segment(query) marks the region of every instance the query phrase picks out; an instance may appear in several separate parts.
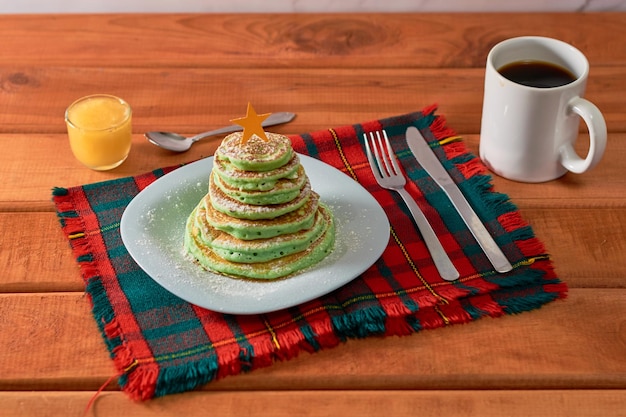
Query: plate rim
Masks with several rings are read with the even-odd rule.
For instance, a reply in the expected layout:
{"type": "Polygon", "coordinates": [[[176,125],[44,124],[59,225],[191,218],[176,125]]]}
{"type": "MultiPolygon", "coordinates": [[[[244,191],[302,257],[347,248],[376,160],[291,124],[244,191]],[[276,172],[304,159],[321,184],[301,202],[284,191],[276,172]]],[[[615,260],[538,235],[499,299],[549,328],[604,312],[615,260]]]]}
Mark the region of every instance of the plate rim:
{"type": "MultiPolygon", "coordinates": [[[[213,302],[198,302],[195,296],[190,297],[185,290],[172,283],[172,279],[157,277],[158,273],[152,267],[155,263],[143,258],[135,234],[139,234],[145,240],[149,230],[139,232],[133,223],[140,211],[140,204],[154,209],[158,201],[162,208],[165,197],[158,198],[151,195],[159,193],[163,195],[170,191],[176,192],[175,180],[186,175],[192,182],[202,175],[206,177],[201,180],[208,184],[209,173],[213,166],[213,156],[207,157],[183,166],[159,178],[145,188],[132,199],[124,210],[120,223],[120,231],[123,244],[131,257],[148,276],[167,291],[188,302],[203,308],[226,314],[262,314],[295,306],[325,295],[345,285],[358,277],[382,256],[390,237],[389,219],[380,204],[361,184],[336,168],[318,159],[302,154],[298,154],[312,183],[313,190],[318,192],[313,184],[317,181],[318,170],[327,170],[334,175],[340,175],[349,181],[351,194],[356,194],[368,203],[366,208],[370,211],[369,215],[374,214],[374,218],[383,224],[377,224],[374,232],[379,243],[373,245],[369,254],[358,267],[351,265],[350,278],[343,277],[331,280],[331,284],[326,284],[323,291],[317,290],[311,296],[301,295],[291,302],[276,302],[275,297],[270,297],[269,301],[261,297],[255,306],[246,305],[246,307],[213,302]],[[204,165],[205,174],[195,173],[199,166],[204,165]],[[380,234],[384,228],[384,237],[380,234]]],[[[281,283],[279,287],[306,286],[306,282],[300,285],[282,283],[290,280],[295,281],[299,277],[315,274],[316,270],[320,271],[337,266],[348,255],[344,253],[332,262],[333,252],[325,263],[326,258],[306,271],[284,279],[264,281],[247,280],[251,286],[262,285],[270,286],[274,283],[281,283]]],[[[237,280],[202,269],[197,263],[191,266],[197,268],[200,274],[213,280],[237,280]]],[[[189,208],[181,224],[181,238],[187,216],[199,201],[203,194],[199,194],[198,200],[189,203],[189,208]]],[[[183,254],[181,240],[180,260],[192,265],[192,260],[183,254]]],[[[327,202],[329,196],[322,191],[320,195],[320,201],[327,202]]],[[[336,230],[341,230],[340,225],[336,224],[336,230]]],[[[178,191],[184,188],[178,185],[178,191]]],[[[336,223],[338,216],[334,212],[336,223]]],[[[150,242],[156,246],[159,242],[150,242]]],[[[199,284],[192,278],[193,284],[199,284]]],[[[210,284],[207,279],[206,287],[210,284]]],[[[340,239],[336,238],[336,245],[340,239]]],[[[276,292],[281,293],[280,289],[276,292]]]]}

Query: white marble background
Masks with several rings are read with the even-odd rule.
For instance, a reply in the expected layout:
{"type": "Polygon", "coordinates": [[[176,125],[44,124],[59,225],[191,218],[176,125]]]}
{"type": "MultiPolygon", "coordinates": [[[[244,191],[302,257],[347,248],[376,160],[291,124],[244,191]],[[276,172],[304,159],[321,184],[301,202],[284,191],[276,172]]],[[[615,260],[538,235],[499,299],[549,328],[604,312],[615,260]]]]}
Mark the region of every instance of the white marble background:
{"type": "Polygon", "coordinates": [[[142,12],[154,13],[173,12],[268,12],[284,13],[301,12],[457,12],[538,11],[572,12],[583,11],[626,11],[626,0],[556,0],[552,1],[540,0],[3,0],[0,4],[0,13],[8,14],[19,13],[73,13],[142,12]]]}

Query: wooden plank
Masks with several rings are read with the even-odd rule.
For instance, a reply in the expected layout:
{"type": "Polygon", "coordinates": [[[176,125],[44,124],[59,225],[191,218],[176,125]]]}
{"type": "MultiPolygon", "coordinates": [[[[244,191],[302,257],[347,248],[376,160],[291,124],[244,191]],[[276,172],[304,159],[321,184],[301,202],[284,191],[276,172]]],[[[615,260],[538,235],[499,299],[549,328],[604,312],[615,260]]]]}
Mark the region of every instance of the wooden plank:
{"type": "MultiPolygon", "coordinates": [[[[53,210],[50,198],[52,187],[59,186],[68,187],[139,174],[163,167],[189,162],[211,155],[221,139],[215,139],[196,145],[186,153],[178,154],[163,150],[151,144],[140,135],[134,134],[133,147],[127,161],[114,171],[98,172],[87,169],[73,157],[65,134],[28,135],[0,135],[0,143],[6,143],[4,163],[0,165],[0,211],[53,210]],[[28,160],[22,157],[28,153],[28,160]]],[[[621,161],[626,160],[626,147],[621,145],[626,139],[626,133],[610,134],[605,157],[593,171],[581,175],[569,174],[559,180],[541,184],[527,184],[510,181],[494,176],[495,190],[509,195],[519,207],[565,208],[569,207],[590,208],[612,208],[623,207],[626,203],[626,182],[621,161]]],[[[464,135],[471,152],[478,155],[478,135],[464,135]]],[[[289,133],[290,125],[272,129],[278,132],[289,133]]],[[[583,148],[586,135],[581,135],[579,148],[583,148]]]]}
{"type": "Polygon", "coordinates": [[[522,210],[522,214],[528,221],[536,235],[544,244],[554,263],[557,274],[572,287],[584,288],[603,287],[626,288],[626,209],[608,209],[596,208],[581,210],[574,210],[562,208],[533,208],[522,210]]]}
{"type": "MultiPolygon", "coordinates": [[[[311,355],[305,354],[293,360],[208,384],[204,390],[283,390],[336,389],[346,390],[471,389],[626,389],[626,341],[624,334],[626,315],[626,289],[573,289],[568,299],[550,304],[537,311],[496,319],[484,319],[471,324],[424,332],[406,337],[371,338],[351,341],[338,347],[311,355]]],[[[87,300],[79,293],[52,293],[48,294],[0,294],[0,316],[3,328],[12,330],[0,332],[0,344],[3,348],[0,355],[0,390],[96,390],[115,372],[89,311],[87,300]]]]}
{"type": "MultiPolygon", "coordinates": [[[[540,208],[524,208],[522,213],[553,259],[558,275],[572,287],[583,288],[603,287],[624,288],[626,284],[626,260],[624,256],[626,249],[626,208],[605,209],[596,207],[584,209],[540,208]]],[[[62,233],[55,214],[51,212],[0,212],[0,230],[9,230],[13,232],[0,234],[0,263],[4,268],[0,284],[0,292],[26,292],[83,291],[83,284],[78,267],[68,244],[62,233]],[[22,228],[14,226],[26,222],[30,227],[22,228]],[[32,239],[32,230],[38,231],[38,238],[32,239]],[[15,241],[22,242],[15,246],[15,241]]]]}
{"type": "MultiPolygon", "coordinates": [[[[298,114],[296,121],[286,126],[281,132],[299,133],[405,114],[438,102],[440,113],[448,116],[451,127],[466,134],[479,134],[482,109],[484,74],[483,68],[415,69],[380,69],[363,66],[357,69],[343,67],[330,69],[290,68],[281,69],[219,68],[100,68],[25,67],[3,64],[0,68],[3,79],[0,95],[4,107],[0,115],[0,133],[62,133],[66,132],[63,117],[66,107],[78,97],[103,91],[125,98],[133,108],[133,131],[140,134],[150,130],[166,130],[184,133],[194,133],[229,124],[229,120],[245,113],[245,104],[251,100],[257,110],[265,112],[292,111],[298,114]]],[[[611,132],[626,132],[626,103],[613,91],[620,91],[626,83],[626,74],[618,67],[598,67],[593,70],[588,83],[586,96],[602,110],[611,132]]]]}
{"type": "MultiPolygon", "coordinates": [[[[475,415],[485,417],[499,417],[503,415],[510,417],[544,416],[559,417],[597,417],[616,416],[626,408],[626,390],[559,390],[537,391],[533,390],[445,391],[434,390],[420,391],[366,391],[254,391],[198,392],[172,396],[143,403],[133,402],[119,392],[105,392],[98,396],[86,416],[111,417],[130,415],[135,417],[196,416],[206,416],[209,409],[212,415],[224,417],[263,415],[277,417],[325,417],[329,415],[368,416],[392,415],[398,417],[418,415],[424,417],[475,415]]],[[[83,415],[85,408],[94,396],[94,392],[54,392],[0,392],[0,416],[23,417],[56,417],[62,415],[83,415]]]]}
{"type": "Polygon", "coordinates": [[[68,242],[62,234],[56,214],[51,212],[44,213],[34,212],[30,213],[0,213],[0,230],[13,232],[0,234],[0,264],[3,270],[0,280],[0,292],[15,292],[84,291],[84,285],[80,275],[79,267],[75,261],[68,242]],[[33,230],[37,230],[38,238],[33,238],[33,230]],[[20,227],[21,224],[28,224],[28,227],[20,227]]]}
{"type": "Polygon", "coordinates": [[[392,68],[434,68],[483,67],[488,50],[496,43],[506,38],[531,34],[559,38],[571,43],[586,52],[592,65],[623,65],[626,61],[623,39],[626,18],[623,13],[568,13],[542,14],[540,19],[533,13],[505,14],[429,14],[236,14],[230,15],[196,14],[167,15],[163,14],[81,15],[12,15],[0,17],[0,25],[5,41],[0,62],[47,67],[58,65],[104,67],[249,67],[304,67],[315,68],[346,67],[359,68],[365,65],[392,68]],[[103,52],[114,51],[114,56],[103,52]]]}

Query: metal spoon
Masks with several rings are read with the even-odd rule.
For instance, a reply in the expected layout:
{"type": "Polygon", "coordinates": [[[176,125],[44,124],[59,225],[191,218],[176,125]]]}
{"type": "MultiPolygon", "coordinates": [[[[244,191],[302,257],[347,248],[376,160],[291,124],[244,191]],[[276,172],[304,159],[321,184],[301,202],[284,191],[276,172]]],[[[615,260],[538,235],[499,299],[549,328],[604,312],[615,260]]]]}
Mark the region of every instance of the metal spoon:
{"type": "MultiPolygon", "coordinates": [[[[207,137],[230,133],[243,130],[240,125],[233,125],[206,132],[190,137],[185,137],[176,133],[153,131],[145,133],[145,137],[152,143],[162,148],[177,152],[184,152],[190,149],[192,144],[199,140],[207,137]]],[[[290,122],[297,115],[289,112],[278,112],[272,114],[262,122],[262,126],[265,127],[290,122]]]]}

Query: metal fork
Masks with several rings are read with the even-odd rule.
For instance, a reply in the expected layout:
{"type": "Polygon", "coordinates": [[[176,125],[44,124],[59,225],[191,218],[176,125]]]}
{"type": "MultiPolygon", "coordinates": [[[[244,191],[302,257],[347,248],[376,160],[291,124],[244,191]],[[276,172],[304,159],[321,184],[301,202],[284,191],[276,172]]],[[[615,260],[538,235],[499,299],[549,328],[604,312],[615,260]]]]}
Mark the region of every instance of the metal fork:
{"type": "Polygon", "coordinates": [[[452,263],[427,219],[415,201],[405,189],[406,179],[400,168],[386,133],[383,129],[384,143],[378,130],[375,139],[373,131],[369,133],[370,138],[364,133],[366,154],[372,171],[377,182],[381,187],[398,192],[407,206],[421,234],[435,264],[442,278],[448,281],[454,281],[459,277],[459,273],[452,263]]]}

